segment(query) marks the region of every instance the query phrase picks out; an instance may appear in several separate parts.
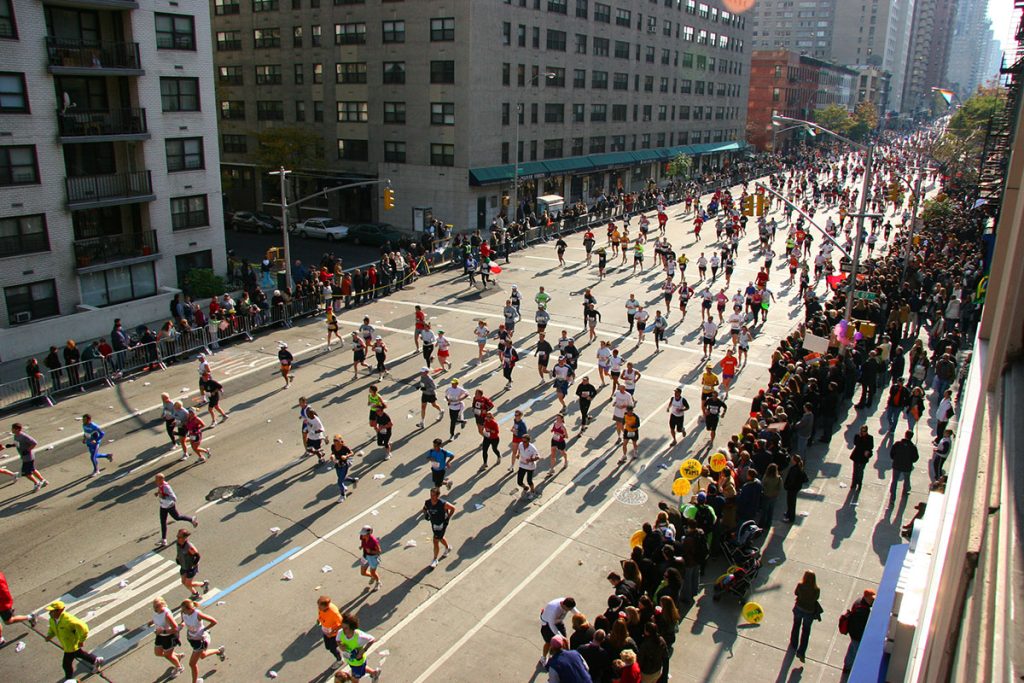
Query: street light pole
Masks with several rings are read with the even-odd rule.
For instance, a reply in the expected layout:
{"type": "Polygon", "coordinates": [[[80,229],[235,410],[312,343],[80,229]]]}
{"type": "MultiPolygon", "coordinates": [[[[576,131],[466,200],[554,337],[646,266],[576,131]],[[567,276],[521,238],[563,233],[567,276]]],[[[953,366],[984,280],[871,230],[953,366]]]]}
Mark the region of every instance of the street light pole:
{"type": "Polygon", "coordinates": [[[289,242],[290,238],[287,221],[288,217],[288,210],[286,181],[287,175],[292,172],[281,166],[278,171],[270,172],[271,175],[279,175],[280,184],[281,210],[281,216],[284,266],[286,287],[291,288],[293,287],[291,272],[290,246],[289,242]]]}
{"type": "Polygon", "coordinates": [[[851,278],[848,290],[844,319],[849,323],[852,319],[852,312],[863,239],[864,222],[866,215],[868,196],[870,190],[874,151],[874,145],[869,145],[866,152],[865,171],[860,200],[860,206],[857,217],[856,235],[854,245],[853,259],[851,265],[851,278]]]}
{"type": "Polygon", "coordinates": [[[916,229],[916,222],[919,208],[922,202],[920,191],[923,177],[921,171],[927,169],[914,169],[918,172],[913,191],[914,208],[913,206],[910,230],[905,247],[904,253],[902,270],[899,288],[901,292],[906,280],[908,271],[911,249],[916,229]]]}

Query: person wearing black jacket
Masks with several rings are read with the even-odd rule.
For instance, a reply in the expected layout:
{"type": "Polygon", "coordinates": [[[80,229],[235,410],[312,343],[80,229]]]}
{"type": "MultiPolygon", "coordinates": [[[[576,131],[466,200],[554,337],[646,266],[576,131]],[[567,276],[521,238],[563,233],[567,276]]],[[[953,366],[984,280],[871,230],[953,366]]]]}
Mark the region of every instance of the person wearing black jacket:
{"type": "Polygon", "coordinates": [[[860,428],[858,433],[853,440],[853,449],[849,458],[853,463],[853,473],[851,483],[851,489],[859,490],[862,488],[863,476],[866,466],[873,454],[874,446],[874,440],[872,435],[868,433],[868,427],[865,425],[860,428]]]}
{"type": "Polygon", "coordinates": [[[829,444],[831,440],[838,414],[838,405],[840,396],[838,385],[834,382],[828,383],[828,390],[820,396],[819,410],[816,416],[821,427],[821,435],[819,439],[822,443],[829,444]]]}
{"type": "Polygon", "coordinates": [[[634,582],[623,578],[617,572],[611,572],[606,576],[609,583],[613,586],[615,595],[621,596],[625,601],[627,605],[637,606],[639,599],[639,589],[634,582]]]}
{"type": "Polygon", "coordinates": [[[843,673],[847,673],[851,670],[868,621],[876,593],[873,589],[866,589],[862,597],[855,602],[846,613],[846,620],[847,634],[850,638],[850,644],[844,659],[843,673]]]}
{"type": "Polygon", "coordinates": [[[880,369],[880,365],[875,351],[871,351],[861,367],[860,372],[859,382],[862,388],[861,395],[859,400],[855,407],[857,408],[870,407],[873,402],[877,387],[877,382],[880,369]]]}
{"type": "Polygon", "coordinates": [[[791,464],[786,473],[783,483],[783,487],[786,492],[786,514],[783,519],[787,522],[792,523],[795,519],[796,513],[795,509],[797,497],[800,490],[809,480],[805,471],[803,459],[799,455],[793,454],[791,457],[791,464]]]}
{"type": "Polygon", "coordinates": [[[892,461],[892,477],[890,487],[890,503],[896,498],[896,490],[900,479],[904,479],[903,496],[908,496],[911,490],[911,475],[914,465],[919,460],[919,453],[913,441],[913,431],[906,431],[904,438],[894,443],[890,450],[890,457],[892,461]]]}

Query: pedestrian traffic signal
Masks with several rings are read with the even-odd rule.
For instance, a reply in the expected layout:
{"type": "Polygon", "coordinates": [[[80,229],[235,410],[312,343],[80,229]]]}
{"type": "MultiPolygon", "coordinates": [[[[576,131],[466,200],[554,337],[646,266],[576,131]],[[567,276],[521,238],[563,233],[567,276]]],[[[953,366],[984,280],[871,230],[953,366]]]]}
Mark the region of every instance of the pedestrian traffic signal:
{"type": "Polygon", "coordinates": [[[898,202],[902,194],[902,187],[899,181],[893,181],[889,186],[887,195],[887,199],[892,202],[898,202]]]}
{"type": "Polygon", "coordinates": [[[766,200],[765,196],[761,194],[757,194],[755,198],[756,198],[756,215],[759,217],[765,215],[766,200]]]}
{"type": "Polygon", "coordinates": [[[385,210],[392,210],[394,207],[394,190],[390,188],[386,188],[384,191],[384,202],[383,202],[385,210]]]}
{"type": "Polygon", "coordinates": [[[754,215],[754,198],[752,195],[748,195],[742,198],[741,203],[742,214],[749,217],[754,215]]]}

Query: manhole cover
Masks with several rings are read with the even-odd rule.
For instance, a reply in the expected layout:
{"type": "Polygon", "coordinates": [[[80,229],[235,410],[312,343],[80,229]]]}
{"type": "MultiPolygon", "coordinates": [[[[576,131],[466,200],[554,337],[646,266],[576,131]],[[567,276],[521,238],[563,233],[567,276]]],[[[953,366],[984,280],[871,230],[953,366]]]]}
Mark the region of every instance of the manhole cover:
{"type": "Polygon", "coordinates": [[[619,489],[615,495],[615,499],[619,502],[629,505],[637,506],[642,505],[648,501],[648,495],[644,491],[627,486],[619,489]]]}
{"type": "Polygon", "coordinates": [[[232,485],[213,488],[206,496],[207,501],[221,500],[236,501],[242,500],[252,495],[253,491],[245,486],[232,485]]]}

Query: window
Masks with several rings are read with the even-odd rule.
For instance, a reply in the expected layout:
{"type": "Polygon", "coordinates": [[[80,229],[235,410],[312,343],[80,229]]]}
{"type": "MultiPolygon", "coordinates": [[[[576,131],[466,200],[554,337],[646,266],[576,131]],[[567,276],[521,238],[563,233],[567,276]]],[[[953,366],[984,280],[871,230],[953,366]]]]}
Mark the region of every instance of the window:
{"type": "Polygon", "coordinates": [[[545,80],[546,87],[565,87],[565,69],[560,67],[553,67],[549,66],[546,70],[547,73],[553,75],[545,80]]]}
{"type": "Polygon", "coordinates": [[[591,104],[591,122],[605,122],[607,119],[607,104],[591,104]]]}
{"type": "Polygon", "coordinates": [[[336,83],[343,84],[365,84],[367,81],[367,66],[365,62],[349,62],[345,63],[336,63],[336,83]]]}
{"type": "Polygon", "coordinates": [[[510,121],[510,103],[504,102],[501,107],[501,124],[505,126],[509,125],[510,121]]]}
{"type": "Polygon", "coordinates": [[[433,102],[431,104],[430,125],[455,125],[455,104],[447,102],[433,102]]]}
{"type": "Polygon", "coordinates": [[[216,33],[216,45],[218,51],[236,51],[241,50],[241,40],[239,31],[220,31],[216,33]]]}
{"type": "Polygon", "coordinates": [[[39,184],[39,174],[36,159],[35,146],[0,146],[0,186],[10,186],[39,184]]]}
{"type": "Polygon", "coordinates": [[[584,137],[573,137],[571,143],[571,147],[570,156],[579,156],[583,154],[584,150],[584,137]]]}
{"type": "Polygon", "coordinates": [[[346,101],[340,101],[336,103],[337,117],[338,122],[355,123],[368,122],[368,102],[346,101]]]}
{"type": "Polygon", "coordinates": [[[323,84],[323,63],[316,63],[312,65],[313,67],[313,84],[323,84]]]}
{"type": "Polygon", "coordinates": [[[650,133],[644,133],[641,137],[641,145],[640,145],[642,149],[646,149],[650,148],[651,144],[651,138],[650,133]]]}
{"type": "Polygon", "coordinates": [[[615,21],[616,25],[630,27],[631,25],[631,14],[630,10],[624,9],[617,9],[615,21]]]}
{"type": "Polygon", "coordinates": [[[168,172],[196,170],[205,168],[205,162],[202,137],[194,138],[173,138],[165,140],[166,158],[168,172]]]}
{"type": "Polygon", "coordinates": [[[368,141],[359,139],[338,139],[337,143],[338,147],[338,159],[352,161],[368,161],[368,141]]]}
{"type": "Polygon", "coordinates": [[[654,64],[655,60],[655,48],[652,46],[647,46],[645,49],[645,62],[654,64]]]}
{"type": "Polygon", "coordinates": [[[545,139],[543,147],[543,159],[552,159],[561,158],[563,155],[563,139],[545,139]]]}
{"type": "Polygon", "coordinates": [[[626,135],[613,135],[610,140],[610,152],[620,152],[625,151],[626,145],[626,135]]]}
{"type": "Polygon", "coordinates": [[[548,0],[548,11],[553,12],[564,14],[567,14],[567,0],[548,0]]]}
{"type": "Polygon", "coordinates": [[[220,66],[218,69],[218,82],[225,85],[242,85],[243,81],[242,68],[241,66],[220,66]]]}
{"type": "Polygon", "coordinates": [[[245,101],[237,100],[220,101],[221,120],[245,120],[245,101]]]}
{"type": "Polygon", "coordinates": [[[18,38],[15,17],[13,11],[12,0],[0,0],[0,38],[18,38]]]}
{"type": "Polygon", "coordinates": [[[683,26],[683,40],[689,42],[694,42],[694,27],[690,26],[683,26]]]}
{"type": "Polygon", "coordinates": [[[625,41],[620,41],[616,40],[614,48],[614,55],[616,58],[629,59],[630,52],[629,47],[629,43],[625,41]]]}
{"type": "Polygon", "coordinates": [[[194,20],[193,16],[156,13],[155,18],[156,39],[157,49],[195,50],[195,41],[194,20]]]}
{"type": "Polygon", "coordinates": [[[386,21],[382,22],[382,41],[385,43],[405,43],[405,22],[400,20],[394,21],[386,21]]]}
{"type": "Polygon", "coordinates": [[[583,69],[574,69],[574,79],[573,88],[586,88],[586,71],[583,69]]]}
{"type": "Polygon", "coordinates": [[[260,100],[256,102],[257,106],[257,120],[264,121],[279,121],[284,119],[284,112],[283,101],[277,100],[260,100]]]}
{"type": "Polygon", "coordinates": [[[170,202],[173,229],[178,230],[209,226],[207,199],[205,194],[181,197],[171,197],[170,202]]]}
{"type": "Polygon", "coordinates": [[[585,104],[576,103],[572,105],[572,123],[581,123],[585,122],[585,104]]]}
{"type": "Polygon", "coordinates": [[[652,105],[643,105],[642,110],[642,121],[647,122],[651,121],[652,115],[652,105]]]}
{"type": "Polygon", "coordinates": [[[587,48],[588,36],[585,34],[575,34],[575,54],[587,54],[587,48]]]}
{"type": "Polygon", "coordinates": [[[612,121],[619,122],[625,122],[627,119],[627,105],[623,104],[613,104],[611,114],[612,121]]]}
{"type": "Polygon", "coordinates": [[[322,101],[313,101],[313,116],[314,122],[323,122],[324,118],[324,109],[322,101]]]}
{"type": "Polygon", "coordinates": [[[303,26],[293,26],[293,48],[301,48],[303,45],[303,26]]]}
{"type": "Polygon", "coordinates": [[[596,37],[593,40],[593,55],[598,56],[607,57],[609,54],[609,39],[596,37]]]}
{"type": "Polygon", "coordinates": [[[511,45],[511,22],[502,22],[502,44],[506,46],[511,45]]]}
{"type": "Polygon", "coordinates": [[[628,90],[629,77],[627,73],[613,73],[613,90],[618,90],[623,91],[628,90]]]}
{"type": "Polygon", "coordinates": [[[255,13],[277,11],[278,9],[278,0],[252,0],[252,12],[255,13]]]}
{"type": "Polygon", "coordinates": [[[219,16],[239,14],[240,12],[240,8],[238,0],[215,0],[215,15],[219,16]]]}
{"type": "Polygon", "coordinates": [[[383,102],[383,122],[386,124],[404,124],[406,121],[406,106],[405,102],[383,102]]]}
{"type": "Polygon", "coordinates": [[[680,94],[690,94],[692,90],[692,81],[688,79],[684,79],[680,81],[680,94]]]}
{"type": "Polygon", "coordinates": [[[454,156],[456,147],[452,144],[444,144],[432,143],[430,146],[430,165],[437,166],[455,166],[454,156]]]}
{"type": "Polygon", "coordinates": [[[606,152],[606,138],[603,136],[593,136],[590,139],[589,150],[589,154],[602,153],[606,152]]]}
{"type": "Polygon", "coordinates": [[[680,120],[690,120],[690,107],[682,104],[679,108],[679,116],[680,120]]]}
{"type": "Polygon", "coordinates": [[[442,61],[430,61],[430,82],[434,84],[443,84],[447,83],[451,84],[455,83],[455,63],[452,59],[442,61]]]}
{"type": "Polygon", "coordinates": [[[563,31],[548,29],[546,36],[546,46],[548,50],[561,51],[566,51],[566,33],[563,31]]]}
{"type": "Polygon", "coordinates": [[[450,16],[445,18],[432,18],[430,21],[430,40],[435,42],[440,41],[453,41],[455,38],[455,19],[450,16]]]}
{"type": "Polygon", "coordinates": [[[588,18],[588,0],[576,0],[576,17],[585,19],[588,18]]]}
{"type": "Polygon", "coordinates": [[[654,78],[653,76],[644,76],[644,92],[653,92],[654,78]]]}
{"type": "Polygon", "coordinates": [[[224,153],[236,153],[243,154],[247,153],[247,140],[245,135],[239,134],[222,134],[222,149],[224,153]]]}
{"type": "Polygon", "coordinates": [[[29,284],[13,286],[5,288],[5,297],[10,325],[15,325],[60,314],[54,280],[46,280],[29,284]]]}
{"type": "Polygon", "coordinates": [[[544,119],[545,123],[564,123],[564,104],[560,103],[545,103],[545,108],[544,119]]]}
{"type": "Polygon", "coordinates": [[[517,30],[517,43],[519,47],[526,47],[526,26],[519,23],[517,30]]]}
{"type": "Polygon", "coordinates": [[[29,105],[25,80],[23,73],[5,72],[0,72],[0,113],[29,113],[29,105]]]}
{"type": "Polygon", "coordinates": [[[263,48],[280,48],[280,28],[266,28],[253,30],[254,47],[258,49],[263,48]]]}
{"type": "Polygon", "coordinates": [[[540,47],[540,27],[532,27],[532,45],[535,49],[540,47]]]}
{"type": "Polygon", "coordinates": [[[401,163],[406,163],[406,146],[405,142],[384,142],[384,162],[401,163]]]}
{"type": "Polygon", "coordinates": [[[294,84],[299,85],[304,84],[304,73],[305,65],[300,63],[294,63],[293,66],[293,80],[294,84]]]}
{"type": "Polygon", "coordinates": [[[365,23],[344,23],[342,24],[335,24],[335,45],[366,44],[366,27],[365,23]]]}
{"type": "Polygon", "coordinates": [[[49,251],[47,226],[45,214],[35,214],[0,218],[0,258],[49,251]]]}
{"type": "Polygon", "coordinates": [[[322,44],[322,27],[319,25],[311,25],[311,47],[320,47],[322,44]]]}
{"type": "Polygon", "coordinates": [[[255,68],[255,76],[257,85],[278,85],[282,83],[282,74],[280,65],[257,65],[255,68]]]}
{"type": "Polygon", "coordinates": [[[383,62],[383,83],[388,84],[404,84],[406,81],[406,72],[405,61],[401,62],[383,62]]]}
{"type": "Polygon", "coordinates": [[[592,73],[591,84],[591,88],[596,89],[607,89],[608,76],[607,72],[594,70],[592,73]]]}
{"type": "Polygon", "coordinates": [[[611,19],[611,6],[603,3],[595,3],[594,8],[594,20],[597,22],[606,23],[610,23],[611,19]]]}
{"type": "Polygon", "coordinates": [[[304,122],[306,119],[305,111],[306,113],[306,105],[305,101],[300,100],[295,102],[295,120],[298,122],[304,122]]]}
{"type": "Polygon", "coordinates": [[[156,294],[155,264],[151,262],[114,268],[108,270],[79,275],[83,304],[98,307],[107,306],[156,294]]]}
{"type": "Polygon", "coordinates": [[[662,121],[666,121],[667,119],[668,108],[667,105],[659,105],[658,108],[657,120],[662,121]]]}
{"type": "Polygon", "coordinates": [[[664,93],[668,93],[669,89],[669,81],[668,77],[661,77],[659,83],[659,92],[664,93]]]}
{"type": "Polygon", "coordinates": [[[171,78],[161,77],[160,83],[162,102],[162,112],[168,112],[199,111],[199,78],[171,78]]]}

